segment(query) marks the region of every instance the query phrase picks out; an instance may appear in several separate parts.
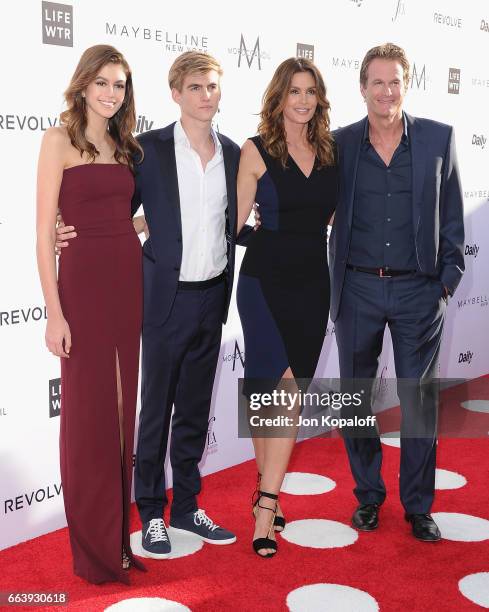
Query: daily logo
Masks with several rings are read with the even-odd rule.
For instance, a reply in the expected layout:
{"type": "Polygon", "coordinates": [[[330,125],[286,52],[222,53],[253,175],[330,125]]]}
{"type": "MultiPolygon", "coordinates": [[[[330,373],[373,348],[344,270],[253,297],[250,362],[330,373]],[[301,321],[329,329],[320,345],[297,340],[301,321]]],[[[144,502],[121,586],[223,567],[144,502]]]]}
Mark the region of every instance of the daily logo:
{"type": "Polygon", "coordinates": [[[69,5],[43,1],[42,4],[42,40],[43,44],[48,44],[62,46],[73,47],[73,7],[69,5]]]}
{"type": "Polygon", "coordinates": [[[135,133],[140,134],[147,131],[151,129],[154,123],[154,121],[149,121],[146,117],[145,115],[138,115],[135,133]]]}
{"type": "Polygon", "coordinates": [[[449,68],[448,89],[448,94],[460,94],[460,82],[461,70],[457,68],[449,68]]]}
{"type": "Polygon", "coordinates": [[[466,244],[464,254],[467,256],[472,256],[476,259],[480,248],[478,245],[474,243],[473,245],[466,244]]]}
{"type": "Polygon", "coordinates": [[[474,356],[474,353],[469,350],[467,351],[459,354],[458,363],[463,363],[470,364],[474,356]]]}
{"type": "Polygon", "coordinates": [[[483,135],[479,135],[473,134],[472,139],[472,145],[479,147],[483,150],[487,141],[486,137],[483,135]]]}
{"type": "Polygon", "coordinates": [[[298,58],[304,58],[314,62],[314,46],[312,45],[301,43],[297,43],[296,56],[298,58]]]}

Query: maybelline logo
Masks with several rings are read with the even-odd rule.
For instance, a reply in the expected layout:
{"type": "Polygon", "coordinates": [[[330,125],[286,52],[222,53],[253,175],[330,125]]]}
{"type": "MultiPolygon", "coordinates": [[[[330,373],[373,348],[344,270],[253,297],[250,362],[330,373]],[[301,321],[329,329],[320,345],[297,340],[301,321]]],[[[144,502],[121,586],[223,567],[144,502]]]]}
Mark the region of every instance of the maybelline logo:
{"type": "Polygon", "coordinates": [[[0,114],[0,129],[5,130],[21,131],[26,130],[35,131],[39,130],[44,131],[51,127],[58,125],[58,117],[40,116],[34,115],[0,114]]]}
{"type": "Polygon", "coordinates": [[[427,80],[429,81],[426,76],[426,64],[422,64],[422,68],[414,62],[413,64],[410,82],[411,89],[414,88],[426,90],[426,84],[427,80]]]}
{"type": "Polygon", "coordinates": [[[394,22],[399,18],[405,15],[406,10],[405,9],[405,2],[402,0],[396,0],[395,5],[395,12],[393,18],[392,16],[392,21],[394,22]]]}
{"type": "Polygon", "coordinates": [[[55,379],[49,380],[49,418],[60,416],[61,406],[61,381],[60,377],[55,379]]]}
{"type": "Polygon", "coordinates": [[[0,311],[0,327],[5,326],[27,323],[34,321],[36,322],[45,319],[47,320],[47,310],[45,306],[41,307],[37,306],[35,307],[31,307],[18,309],[7,311],[0,311]]]}
{"type": "Polygon", "coordinates": [[[465,251],[464,252],[466,256],[472,256],[476,259],[480,248],[478,245],[474,243],[473,245],[468,245],[468,243],[465,247],[465,251]]]}
{"type": "Polygon", "coordinates": [[[235,47],[227,49],[229,54],[238,55],[238,67],[245,63],[250,69],[254,63],[260,71],[261,69],[261,60],[270,59],[270,54],[267,52],[261,49],[259,36],[257,37],[255,42],[251,44],[245,42],[243,34],[241,34],[239,49],[235,47]],[[242,61],[244,57],[245,62],[242,61]]]}
{"type": "Polygon", "coordinates": [[[435,23],[449,27],[460,29],[462,28],[462,19],[459,17],[441,13],[434,12],[433,19],[435,23]]]}
{"type": "Polygon", "coordinates": [[[43,44],[49,44],[63,46],[73,47],[73,7],[69,5],[42,1],[42,40],[43,44]]]}
{"type": "Polygon", "coordinates": [[[459,353],[458,363],[463,363],[470,364],[474,356],[473,352],[469,350],[464,353],[459,353]]]}
{"type": "Polygon", "coordinates": [[[483,150],[487,141],[486,137],[483,135],[478,135],[474,134],[472,137],[472,145],[479,147],[483,150]]]}
{"type": "Polygon", "coordinates": [[[154,123],[154,121],[149,121],[146,117],[145,115],[138,115],[135,133],[140,134],[147,131],[151,129],[154,123]]]}
{"type": "Polygon", "coordinates": [[[234,352],[230,354],[222,356],[224,362],[233,362],[232,370],[234,371],[236,366],[236,360],[240,361],[242,367],[244,367],[245,359],[245,353],[241,351],[237,341],[235,341],[234,352]]]}
{"type": "Polygon", "coordinates": [[[297,43],[296,54],[296,58],[304,58],[314,62],[314,46],[302,43],[297,43]]]}
{"type": "Polygon", "coordinates": [[[214,429],[216,419],[215,415],[209,419],[208,423],[207,440],[207,453],[210,454],[214,453],[218,451],[218,447],[217,438],[214,429]]]}
{"type": "Polygon", "coordinates": [[[61,495],[62,487],[61,483],[55,484],[40,488],[34,491],[30,491],[17,496],[12,499],[5,499],[3,503],[4,513],[19,511],[31,506],[35,503],[41,503],[50,499],[53,499],[61,495]]]}
{"type": "Polygon", "coordinates": [[[208,45],[208,35],[194,34],[182,32],[171,32],[163,29],[159,29],[152,27],[137,27],[125,24],[110,23],[106,22],[105,27],[106,34],[118,37],[139,40],[154,41],[163,44],[166,51],[180,53],[187,51],[197,51],[206,52],[208,45]]]}
{"type": "Polygon", "coordinates": [[[461,70],[457,68],[449,68],[448,89],[448,94],[460,94],[460,82],[461,70]]]}
{"type": "Polygon", "coordinates": [[[477,190],[464,191],[464,198],[467,199],[477,199],[479,200],[484,199],[488,199],[489,197],[489,189],[488,189],[483,190],[479,189],[477,190]]]}
{"type": "Polygon", "coordinates": [[[489,21],[482,19],[480,25],[480,30],[489,33],[489,21]]]}
{"type": "Polygon", "coordinates": [[[480,295],[463,299],[459,299],[457,303],[459,309],[463,308],[467,306],[473,306],[477,305],[481,307],[486,307],[489,305],[489,301],[487,295],[483,294],[485,295],[480,295]]]}
{"type": "Polygon", "coordinates": [[[355,70],[359,70],[360,66],[360,60],[355,58],[337,57],[332,57],[332,64],[334,68],[349,69],[355,70]]]}
{"type": "Polygon", "coordinates": [[[489,78],[472,77],[472,86],[474,87],[478,87],[485,88],[489,87],[489,78]]]}

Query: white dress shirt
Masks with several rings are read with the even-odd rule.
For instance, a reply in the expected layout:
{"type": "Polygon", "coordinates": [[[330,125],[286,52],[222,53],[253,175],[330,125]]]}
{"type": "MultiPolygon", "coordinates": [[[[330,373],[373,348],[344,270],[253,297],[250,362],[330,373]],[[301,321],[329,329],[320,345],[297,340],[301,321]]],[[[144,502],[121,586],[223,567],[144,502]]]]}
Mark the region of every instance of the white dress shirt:
{"type": "Polygon", "coordinates": [[[183,251],[179,280],[184,281],[201,281],[213,278],[222,273],[227,264],[227,245],[225,233],[225,215],[227,207],[227,194],[222,146],[213,129],[211,133],[215,144],[215,153],[204,170],[198,153],[192,148],[180,121],[176,121],[174,129],[175,150],[181,215],[183,251]]]}

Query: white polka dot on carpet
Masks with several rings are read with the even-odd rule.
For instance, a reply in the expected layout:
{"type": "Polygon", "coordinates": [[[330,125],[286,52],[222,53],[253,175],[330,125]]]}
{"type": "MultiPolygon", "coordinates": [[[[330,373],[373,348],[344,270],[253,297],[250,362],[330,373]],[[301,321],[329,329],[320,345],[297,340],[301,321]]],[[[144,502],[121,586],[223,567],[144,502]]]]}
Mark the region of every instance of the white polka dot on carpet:
{"type": "Polygon", "coordinates": [[[489,539],[489,520],[467,514],[444,512],[432,513],[433,518],[438,525],[443,539],[461,542],[480,542],[489,539]]]}
{"type": "Polygon", "coordinates": [[[281,489],[282,492],[294,495],[316,495],[326,493],[332,490],[336,487],[336,482],[328,477],[316,474],[301,472],[291,472],[286,474],[281,489]]]}
{"type": "Polygon", "coordinates": [[[358,532],[347,525],[343,523],[335,521],[323,519],[305,519],[288,522],[285,529],[281,535],[287,541],[300,546],[321,549],[343,547],[348,546],[356,542],[358,538],[358,532]]]}
{"type": "Polygon", "coordinates": [[[320,584],[305,585],[290,592],[287,597],[286,602],[288,609],[292,612],[378,612],[379,608],[377,601],[367,592],[346,585],[319,583],[320,584]]]}
{"type": "Polygon", "coordinates": [[[104,609],[104,612],[191,612],[187,606],[174,601],[161,598],[150,598],[145,597],[141,598],[133,598],[122,600],[104,609]]]}

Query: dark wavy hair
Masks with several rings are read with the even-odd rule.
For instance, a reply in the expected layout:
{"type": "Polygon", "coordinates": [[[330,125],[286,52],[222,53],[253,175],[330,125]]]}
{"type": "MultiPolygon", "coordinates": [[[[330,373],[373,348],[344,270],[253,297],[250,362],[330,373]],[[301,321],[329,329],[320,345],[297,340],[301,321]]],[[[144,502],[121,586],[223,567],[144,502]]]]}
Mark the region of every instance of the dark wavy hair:
{"type": "Polygon", "coordinates": [[[95,45],[85,50],[80,59],[67,89],[64,94],[67,108],[60,116],[61,123],[65,125],[72,144],[82,155],[85,151],[93,163],[99,152],[92,142],[87,140],[85,133],[87,125],[87,115],[85,99],[81,94],[97,76],[102,68],[108,64],[120,64],[126,76],[125,96],[121,106],[115,115],[110,118],[108,124],[108,131],[115,144],[115,150],[114,157],[117,163],[125,163],[134,171],[135,158],[141,161],[143,157],[142,149],[132,134],[136,125],[135,105],[131,70],[123,55],[113,47],[109,45],[95,45]]]}
{"type": "Polygon", "coordinates": [[[314,115],[308,123],[307,134],[308,141],[317,155],[321,167],[334,165],[335,161],[333,139],[330,129],[330,120],[329,116],[330,104],[326,96],[326,86],[319,70],[310,60],[303,58],[289,58],[281,63],[276,70],[263,96],[262,109],[260,114],[261,120],[258,127],[258,132],[268,153],[273,157],[281,160],[283,166],[286,167],[288,154],[284,124],[283,114],[293,75],[300,72],[309,72],[315,81],[318,103],[314,115]]]}

